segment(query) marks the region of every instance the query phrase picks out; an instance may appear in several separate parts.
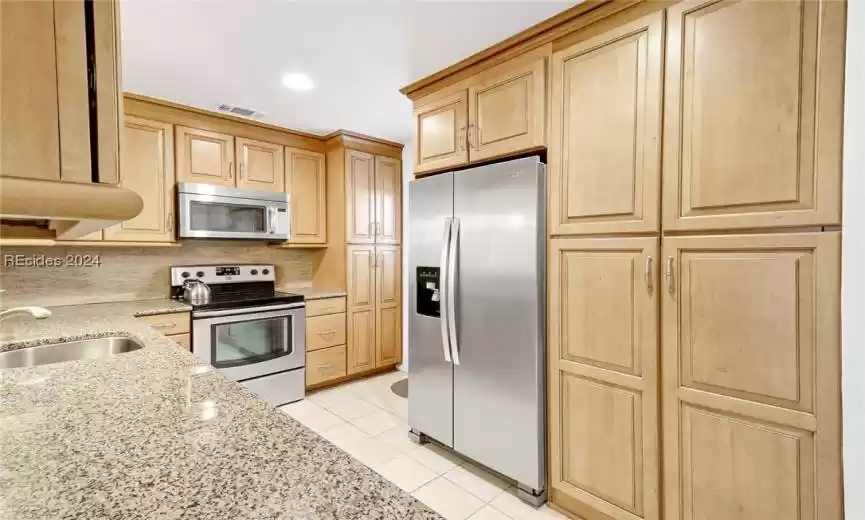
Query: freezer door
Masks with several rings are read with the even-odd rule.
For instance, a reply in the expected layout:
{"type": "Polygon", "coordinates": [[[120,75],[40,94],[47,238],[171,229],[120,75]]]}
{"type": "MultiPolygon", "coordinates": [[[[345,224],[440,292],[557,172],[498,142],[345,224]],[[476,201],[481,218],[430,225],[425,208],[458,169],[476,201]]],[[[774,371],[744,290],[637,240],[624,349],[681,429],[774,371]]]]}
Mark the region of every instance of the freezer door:
{"type": "Polygon", "coordinates": [[[450,359],[445,313],[443,284],[453,210],[453,174],[448,173],[411,181],[409,185],[410,216],[408,238],[409,277],[408,350],[409,382],[408,422],[410,427],[449,446],[453,445],[453,366],[450,359]]]}
{"type": "Polygon", "coordinates": [[[454,449],[459,452],[535,490],[545,489],[545,344],[544,340],[545,264],[544,166],[536,156],[454,173],[454,215],[459,231],[456,247],[456,342],[460,364],[454,364],[454,449]]]}

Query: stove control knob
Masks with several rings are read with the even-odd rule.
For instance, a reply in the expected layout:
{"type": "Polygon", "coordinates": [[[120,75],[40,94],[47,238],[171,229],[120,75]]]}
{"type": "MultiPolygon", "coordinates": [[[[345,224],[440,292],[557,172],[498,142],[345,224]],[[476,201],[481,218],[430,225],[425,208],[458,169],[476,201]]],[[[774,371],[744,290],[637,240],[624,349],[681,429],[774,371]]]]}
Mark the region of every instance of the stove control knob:
{"type": "Polygon", "coordinates": [[[262,272],[263,275],[268,275],[270,273],[269,269],[264,269],[262,272]]]}
{"type": "Polygon", "coordinates": [[[189,277],[190,275],[190,273],[185,271],[181,273],[181,277],[184,278],[184,279],[189,277]]]}
{"type": "Polygon", "coordinates": [[[200,278],[204,277],[205,273],[203,271],[199,271],[196,273],[196,277],[200,278]]]}
{"type": "Polygon", "coordinates": [[[258,270],[254,269],[253,268],[250,272],[251,275],[256,275],[258,274],[258,270]]]}

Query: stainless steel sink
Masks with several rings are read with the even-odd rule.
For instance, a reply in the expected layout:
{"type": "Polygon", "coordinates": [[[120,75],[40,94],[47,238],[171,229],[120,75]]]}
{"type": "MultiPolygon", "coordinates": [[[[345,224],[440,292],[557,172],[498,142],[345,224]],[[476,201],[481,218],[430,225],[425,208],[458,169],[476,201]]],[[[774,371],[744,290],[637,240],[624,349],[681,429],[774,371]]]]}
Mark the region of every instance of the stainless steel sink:
{"type": "Polygon", "coordinates": [[[0,369],[27,367],[70,361],[99,359],[137,350],[143,347],[139,342],[129,337],[117,336],[99,338],[41,345],[32,347],[28,347],[0,353],[0,369]]]}

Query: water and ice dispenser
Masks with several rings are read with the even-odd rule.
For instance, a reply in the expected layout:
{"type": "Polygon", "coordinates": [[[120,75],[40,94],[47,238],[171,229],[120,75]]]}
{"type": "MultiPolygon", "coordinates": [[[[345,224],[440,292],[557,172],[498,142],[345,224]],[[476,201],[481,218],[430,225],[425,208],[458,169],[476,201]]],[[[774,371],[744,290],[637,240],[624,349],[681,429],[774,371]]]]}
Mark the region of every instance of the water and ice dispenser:
{"type": "Polygon", "coordinates": [[[419,266],[416,269],[417,305],[416,306],[418,314],[437,318],[440,317],[441,281],[439,267],[419,266]]]}

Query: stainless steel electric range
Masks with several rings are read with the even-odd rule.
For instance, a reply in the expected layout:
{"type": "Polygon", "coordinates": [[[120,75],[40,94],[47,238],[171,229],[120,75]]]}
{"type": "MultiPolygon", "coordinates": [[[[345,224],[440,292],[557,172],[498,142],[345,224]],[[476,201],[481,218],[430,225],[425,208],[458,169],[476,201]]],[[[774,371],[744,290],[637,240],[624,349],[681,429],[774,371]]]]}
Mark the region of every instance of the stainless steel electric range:
{"type": "Polygon", "coordinates": [[[259,396],[277,406],[304,398],[305,389],[305,303],[303,295],[275,292],[275,269],[273,265],[261,264],[222,264],[214,265],[171,266],[171,296],[192,305],[192,353],[203,361],[212,365],[228,377],[242,383],[259,396]]]}

